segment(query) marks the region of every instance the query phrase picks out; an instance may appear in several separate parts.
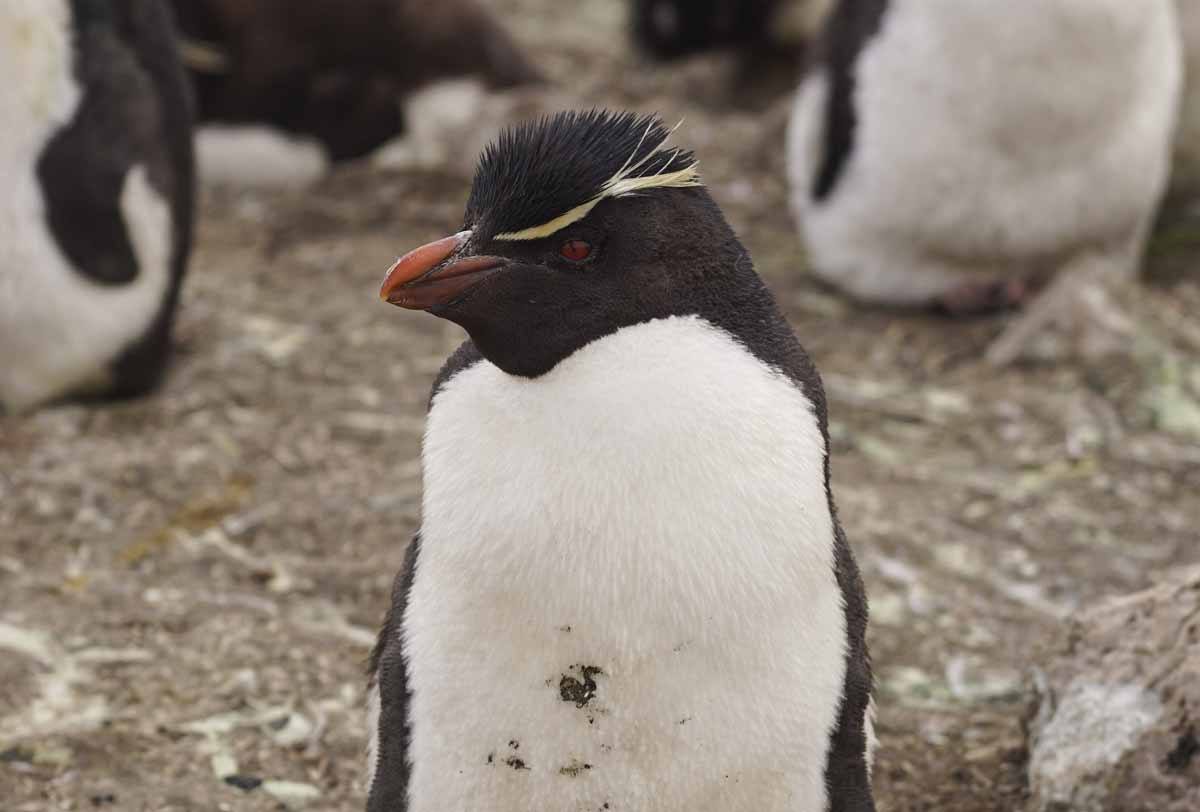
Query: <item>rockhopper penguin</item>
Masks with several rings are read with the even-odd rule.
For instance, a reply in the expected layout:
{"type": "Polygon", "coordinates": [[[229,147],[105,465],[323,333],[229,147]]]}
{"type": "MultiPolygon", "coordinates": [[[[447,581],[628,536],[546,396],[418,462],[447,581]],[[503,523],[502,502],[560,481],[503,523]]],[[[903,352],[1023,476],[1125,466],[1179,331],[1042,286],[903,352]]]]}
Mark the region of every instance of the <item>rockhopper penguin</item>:
{"type": "Polygon", "coordinates": [[[625,113],[565,113],[505,131],[481,156],[460,232],[407,253],[389,272],[381,296],[400,307],[425,310],[462,326],[471,338],[451,356],[434,385],[423,449],[423,525],[410,547],[370,666],[370,812],[589,810],[764,812],[861,812],[874,809],[869,780],[871,675],[864,639],[867,611],[862,585],[830,494],[826,410],[820,379],[744,249],[703,186],[692,154],[663,146],[669,134],[657,119],[625,113]]]}
{"type": "Polygon", "coordinates": [[[167,10],[156,0],[5,0],[0,6],[0,68],[8,87],[0,96],[0,175],[5,191],[0,200],[0,410],[22,410],[66,395],[135,395],[150,389],[162,376],[169,352],[170,334],[191,237],[193,196],[190,98],[175,48],[175,35],[167,10]]]}
{"type": "Polygon", "coordinates": [[[1138,269],[1147,231],[1166,183],[1182,68],[1173,0],[1014,0],[838,0],[795,103],[788,145],[793,202],[815,274],[859,299],[881,304],[943,307],[955,313],[1015,305],[1052,276],[1107,274],[1129,278],[1138,269]]]}

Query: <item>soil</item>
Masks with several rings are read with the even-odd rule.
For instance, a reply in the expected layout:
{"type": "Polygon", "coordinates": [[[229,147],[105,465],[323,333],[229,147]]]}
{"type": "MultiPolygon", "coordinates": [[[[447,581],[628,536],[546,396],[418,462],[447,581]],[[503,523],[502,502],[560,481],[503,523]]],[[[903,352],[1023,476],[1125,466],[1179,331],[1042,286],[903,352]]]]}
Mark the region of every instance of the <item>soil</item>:
{"type": "MultiPolygon", "coordinates": [[[[0,420],[0,741],[0,806],[8,812],[60,809],[185,810],[361,809],[364,805],[364,664],[420,510],[419,444],[431,378],[463,336],[450,324],[380,304],[375,291],[391,260],[410,247],[457,230],[470,178],[455,165],[387,173],[363,164],[346,166],[308,191],[206,191],[178,329],[178,352],[166,387],[152,398],[121,404],[59,407],[0,420]]],[[[1062,359],[997,371],[981,355],[1010,316],[962,320],[858,308],[813,283],[788,212],[781,151],[787,100],[743,110],[729,81],[736,60],[719,54],[653,70],[628,50],[621,2],[494,0],[517,36],[575,104],[631,107],[685,120],[676,140],[697,151],[710,190],[738,231],[825,377],[832,419],[834,488],[840,515],[864,572],[873,610],[869,638],[878,681],[880,747],[874,772],[879,809],[889,812],[1010,812],[1025,802],[1025,673],[1074,612],[1101,597],[1145,588],[1167,571],[1200,561],[1200,284],[1193,272],[1198,233],[1176,225],[1150,256],[1167,281],[1141,287],[1122,302],[1142,326],[1125,351],[1101,361],[1062,359]]]]}

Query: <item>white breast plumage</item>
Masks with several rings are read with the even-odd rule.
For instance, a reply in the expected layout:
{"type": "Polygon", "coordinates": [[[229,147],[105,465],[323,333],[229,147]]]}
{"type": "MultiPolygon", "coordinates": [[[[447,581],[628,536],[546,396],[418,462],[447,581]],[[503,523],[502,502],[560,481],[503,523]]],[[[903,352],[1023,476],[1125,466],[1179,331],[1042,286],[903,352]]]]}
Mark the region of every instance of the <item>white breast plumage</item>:
{"type": "Polygon", "coordinates": [[[541,378],[520,380],[483,361],[453,377],[434,399],[426,435],[423,540],[404,628],[411,691],[411,812],[441,809],[815,811],[825,809],[824,768],[845,674],[845,619],[834,573],[832,520],[824,481],[825,444],[810,399],[786,377],[763,364],[727,334],[696,316],[628,326],[578,351],[541,378]]]}

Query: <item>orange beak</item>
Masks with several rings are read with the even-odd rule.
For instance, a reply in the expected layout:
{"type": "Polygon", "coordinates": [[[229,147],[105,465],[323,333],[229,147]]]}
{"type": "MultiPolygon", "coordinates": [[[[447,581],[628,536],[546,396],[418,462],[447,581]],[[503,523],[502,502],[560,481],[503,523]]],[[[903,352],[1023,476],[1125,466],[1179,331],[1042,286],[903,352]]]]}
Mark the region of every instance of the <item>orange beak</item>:
{"type": "Polygon", "coordinates": [[[468,230],[421,246],[406,254],[394,263],[383,282],[380,292],[381,299],[403,308],[424,310],[437,305],[449,303],[487,277],[503,268],[507,263],[506,258],[491,256],[468,256],[449,261],[471,236],[468,230]]]}

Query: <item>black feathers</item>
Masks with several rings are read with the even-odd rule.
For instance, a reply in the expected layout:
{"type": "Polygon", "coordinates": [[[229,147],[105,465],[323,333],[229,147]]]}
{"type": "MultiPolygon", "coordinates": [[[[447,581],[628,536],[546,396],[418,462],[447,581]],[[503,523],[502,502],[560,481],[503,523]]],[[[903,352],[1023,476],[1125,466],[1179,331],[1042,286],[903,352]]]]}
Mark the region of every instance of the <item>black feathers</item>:
{"type": "Polygon", "coordinates": [[[719,47],[746,45],[766,41],[772,16],[780,5],[780,0],[633,0],[631,12],[634,40],[655,58],[668,60],[719,47]]]}
{"type": "Polygon", "coordinates": [[[565,112],[507,129],[484,151],[480,159],[466,211],[466,226],[485,238],[540,226],[604,194],[606,184],[624,170],[628,177],[642,177],[684,169],[695,162],[691,151],[660,149],[671,133],[656,116],[594,110],[586,112],[565,112]]]}
{"type": "Polygon", "coordinates": [[[825,200],[833,191],[852,150],[858,118],[855,108],[857,62],[866,45],[880,30],[888,5],[888,0],[841,0],[832,12],[821,42],[817,63],[827,70],[830,84],[826,102],[823,159],[813,180],[812,198],[819,202],[825,200]]]}

